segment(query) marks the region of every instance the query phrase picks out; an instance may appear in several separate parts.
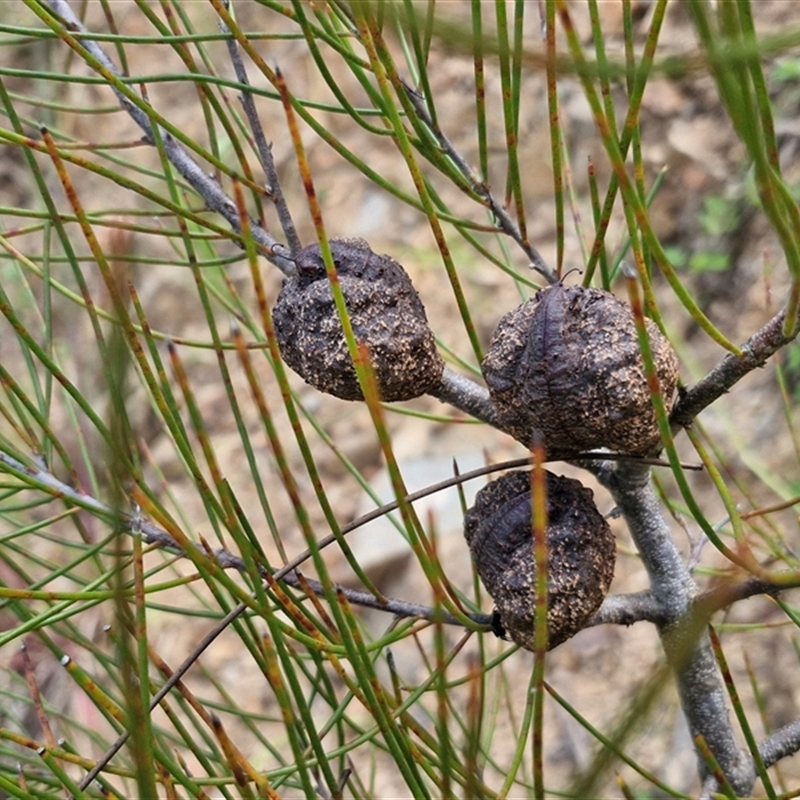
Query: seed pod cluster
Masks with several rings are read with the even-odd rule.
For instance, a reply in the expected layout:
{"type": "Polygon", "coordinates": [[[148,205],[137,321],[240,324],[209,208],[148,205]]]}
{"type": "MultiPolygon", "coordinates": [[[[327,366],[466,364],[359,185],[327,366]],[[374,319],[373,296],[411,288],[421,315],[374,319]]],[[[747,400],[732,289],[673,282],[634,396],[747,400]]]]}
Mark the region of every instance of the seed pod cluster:
{"type": "MultiPolygon", "coordinates": [[[[388,401],[408,400],[428,392],[439,383],[444,368],[421,301],[403,267],[388,256],[375,254],[363,239],[332,239],[329,244],[356,340],[367,344],[382,400],[388,401]]],[[[296,256],[297,275],[285,281],[272,312],[276,336],[283,359],[309,384],[322,391],[346,400],[364,400],[334,301],[319,244],[313,244],[302,249],[296,256]]]]}
{"type": "MultiPolygon", "coordinates": [[[[649,455],[660,450],[660,436],[652,405],[631,308],[611,294],[598,289],[558,284],[538,292],[536,296],[504,316],[499,322],[481,367],[502,427],[526,446],[531,446],[536,430],[542,435],[550,457],[567,455],[602,447],[632,455],[649,455]]],[[[662,394],[670,404],[678,380],[678,360],[670,345],[652,321],[645,320],[662,394]]]]}
{"type": "MultiPolygon", "coordinates": [[[[548,557],[548,649],[555,647],[578,632],[603,601],[613,577],[616,553],[614,538],[609,526],[594,504],[592,492],[578,481],[546,472],[548,526],[546,533],[548,557]]],[[[478,492],[475,504],[465,515],[464,532],[479,576],[496,605],[496,613],[503,630],[521,647],[533,650],[536,569],[533,552],[531,488],[529,472],[515,470],[491,482],[478,492]]]]}

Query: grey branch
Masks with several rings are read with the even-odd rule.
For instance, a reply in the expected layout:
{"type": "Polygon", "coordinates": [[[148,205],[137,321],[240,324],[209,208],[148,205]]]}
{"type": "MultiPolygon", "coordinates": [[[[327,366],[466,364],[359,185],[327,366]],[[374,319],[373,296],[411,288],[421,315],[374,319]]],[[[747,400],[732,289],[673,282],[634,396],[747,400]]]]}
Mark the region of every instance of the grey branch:
{"type": "MultiPolygon", "coordinates": [[[[794,588],[800,588],[800,580],[795,572],[786,572],[787,581],[770,582],[757,578],[750,578],[734,583],[728,582],[720,583],[708,590],[698,594],[692,600],[692,614],[699,625],[704,625],[709,621],[713,614],[738,602],[759,595],[777,596],[782,591],[794,588]]],[[[608,596],[600,608],[587,623],[587,627],[605,624],[615,624],[628,626],[641,621],[646,621],[662,626],[669,622],[664,608],[655,598],[650,589],[642,592],[608,596]]]]}
{"type": "Polygon", "coordinates": [[[614,470],[598,474],[599,479],[605,483],[620,507],[649,576],[653,597],[665,616],[665,623],[670,624],[679,621],[689,612],[696,587],[672,538],[671,532],[662,515],[659,503],[651,484],[649,469],[631,462],[619,462],[614,470]]]}
{"type": "Polygon", "coordinates": [[[650,590],[642,592],[607,596],[598,610],[586,623],[586,628],[604,624],[612,624],[628,626],[640,621],[646,621],[660,625],[665,621],[665,613],[650,590]]]}
{"type": "MultiPolygon", "coordinates": [[[[611,492],[622,511],[650,579],[653,597],[665,616],[658,626],[664,649],[676,677],[681,703],[693,736],[702,736],[738,795],[749,795],[755,780],[755,769],[752,758],[737,742],[730,720],[727,704],[727,697],[704,624],[692,610],[697,588],[681,557],[662,514],[650,480],[649,469],[621,461],[613,471],[599,472],[599,476],[611,492]]],[[[701,774],[708,776],[705,764],[700,762],[701,774]]]]}
{"type": "MultiPolygon", "coordinates": [[[[178,172],[203,199],[209,209],[223,216],[235,232],[241,232],[242,226],[236,204],[223,190],[217,181],[206,173],[198,163],[169,132],[159,128],[158,133],[163,145],[166,156],[178,172]]],[[[97,42],[90,39],[81,39],[80,34],[88,31],[74,14],[66,0],[47,0],[51,9],[63,19],[68,30],[74,33],[82,46],[103,69],[115,77],[121,77],[120,71],[97,42]]],[[[269,260],[286,274],[291,275],[295,270],[294,262],[288,249],[274,238],[256,220],[250,220],[251,233],[269,260]]],[[[117,87],[112,86],[122,107],[143,131],[147,140],[151,144],[155,142],[154,130],[150,119],[145,111],[117,87]]]]}
{"type": "Polygon", "coordinates": [[[759,745],[759,753],[766,767],[770,767],[782,759],[800,751],[800,721],[794,721],[784,726],[770,736],[759,745]]]}
{"type": "MultiPolygon", "coordinates": [[[[782,759],[793,755],[800,751],[800,721],[794,721],[782,727],[758,745],[758,751],[765,768],[772,766],[782,759]]],[[[711,778],[704,783],[701,800],[706,800],[714,795],[717,789],[716,782],[711,778]]]]}
{"type": "Polygon", "coordinates": [[[501,430],[496,411],[487,389],[471,379],[445,367],[440,383],[430,394],[442,402],[449,404],[501,430]]]}
{"type": "Polygon", "coordinates": [[[676,404],[671,415],[671,421],[674,428],[687,427],[699,413],[725,393],[737,382],[751,371],[764,365],[769,357],[797,337],[798,330],[787,336],[783,331],[785,308],[745,342],[741,349],[741,355],[728,354],[720,363],[690,390],[685,393],[676,404]]]}
{"type": "MultiPolygon", "coordinates": [[[[662,630],[662,639],[665,651],[675,672],[681,702],[693,736],[702,735],[729,782],[738,796],[745,796],[751,793],[756,777],[755,765],[751,755],[738,744],[731,725],[726,699],[726,695],[708,635],[704,628],[699,632],[689,629],[690,635],[685,637],[687,626],[679,625],[674,628],[662,630]]],[[[706,763],[699,761],[701,773],[707,776],[706,763]]]]}

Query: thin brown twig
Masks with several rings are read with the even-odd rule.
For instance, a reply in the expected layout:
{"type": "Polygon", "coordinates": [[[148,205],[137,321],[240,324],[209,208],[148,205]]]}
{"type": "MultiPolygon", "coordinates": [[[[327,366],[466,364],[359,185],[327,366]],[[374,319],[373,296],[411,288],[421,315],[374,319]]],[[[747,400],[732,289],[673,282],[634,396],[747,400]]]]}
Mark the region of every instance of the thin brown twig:
{"type": "Polygon", "coordinates": [[[694,611],[705,623],[715,613],[745,599],[760,595],[769,595],[774,597],[783,591],[800,587],[800,575],[795,571],[787,572],[783,576],[779,574],[774,581],[770,581],[755,577],[751,577],[737,582],[721,582],[696,596],[693,601],[694,611]]]}

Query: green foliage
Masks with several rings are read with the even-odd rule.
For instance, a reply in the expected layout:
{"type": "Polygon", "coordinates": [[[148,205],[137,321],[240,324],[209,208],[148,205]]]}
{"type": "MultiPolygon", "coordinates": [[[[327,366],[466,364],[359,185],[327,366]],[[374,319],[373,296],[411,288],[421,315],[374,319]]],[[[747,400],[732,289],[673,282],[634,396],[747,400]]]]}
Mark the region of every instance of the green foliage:
{"type": "MultiPolygon", "coordinates": [[[[735,232],[741,221],[741,202],[734,198],[718,195],[710,195],[704,199],[697,221],[704,236],[719,248],[725,248],[726,237],[735,232]]],[[[676,245],[665,249],[671,261],[677,269],[687,269],[695,273],[710,272],[723,272],[731,268],[731,258],[730,253],[716,249],[701,249],[691,253],[676,245]]]]}
{"type": "MultiPolygon", "coordinates": [[[[655,639],[631,630],[562,649],[533,659],[493,636],[485,616],[492,604],[445,529],[459,512],[426,513],[410,495],[413,457],[528,456],[501,433],[427,397],[395,408],[379,402],[367,367],[359,371],[368,403],[346,405],[308,389],[280,360],[269,311],[296,239],[305,243],[358,234],[408,264],[450,369],[478,378],[488,335],[502,312],[580,262],[586,282],[630,293],[676,344],[688,385],[755,331],[733,299],[714,317],[699,300],[695,273],[733,269],[726,253],[663,246],[653,221],[665,172],[648,161],[647,91],[665,76],[693,85],[712,75],[728,123],[747,154],[733,166],[738,187],[752,167],[754,199],[776,263],[767,276],[770,315],[783,305],[786,337],[795,335],[800,295],[800,218],[791,177],[783,174],[763,61],[773,57],[772,84],[791,85],[798,62],[790,35],[783,45],[754,31],[759,4],[686,2],[697,38],[689,51],[662,43],[668,3],[655,2],[643,21],[625,0],[617,26],[603,4],[544,1],[544,40],[538,4],[524,3],[169,2],[75,3],[88,35],[36,0],[25,0],[0,22],[0,278],[0,707],[0,792],[13,797],[280,797],[494,797],[562,794],[687,797],[699,793],[691,754],[691,781],[670,774],[671,719],[677,707],[655,639]],[[350,533],[386,515],[380,537],[403,537],[403,556],[375,571],[350,533]],[[572,137],[589,122],[592,168],[572,137]],[[558,731],[581,750],[559,762],[558,731]],[[276,158],[272,176],[254,115],[276,158]],[[246,81],[229,59],[234,44],[247,69],[246,81]],[[384,583],[408,593],[388,607],[384,583]],[[378,469],[392,490],[387,498],[376,489],[378,469]],[[131,738],[106,759],[121,734],[131,738]],[[687,343],[677,331],[700,331],[687,343]]],[[[653,395],[670,465],[657,479],[663,503],[688,534],[697,577],[795,581],[795,471],[800,460],[792,404],[800,358],[794,344],[786,349],[780,395],[769,377],[765,414],[786,419],[779,438],[793,444],[773,460],[723,399],[707,431],[701,419],[686,442],[669,426],[669,398],[653,395]],[[686,477],[686,459],[706,463],[704,478],[686,477]]],[[[767,699],[774,661],[751,664],[746,654],[738,676],[752,691],[733,706],[772,733],[767,699]]],[[[712,240],[726,238],[740,222],[741,197],[711,194],[699,204],[698,227],[712,240]]],[[[787,595],[752,624],[786,660],[800,616],[787,595]]],[[[620,529],[620,591],[643,586],[643,564],[620,529]]],[[[761,779],[766,796],[797,790],[790,771],[761,779]]],[[[737,646],[738,616],[729,615],[720,627],[737,646]]],[[[466,496],[449,487],[462,514],[466,496]]],[[[652,373],[646,333],[640,344],[652,373]]]]}

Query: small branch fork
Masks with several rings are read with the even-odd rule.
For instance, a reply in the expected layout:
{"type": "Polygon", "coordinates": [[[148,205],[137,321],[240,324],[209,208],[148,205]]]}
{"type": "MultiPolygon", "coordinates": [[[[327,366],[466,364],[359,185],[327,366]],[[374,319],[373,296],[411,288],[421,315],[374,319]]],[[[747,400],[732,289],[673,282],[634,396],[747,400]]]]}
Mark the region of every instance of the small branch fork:
{"type": "MultiPolygon", "coordinates": [[[[650,579],[651,590],[632,597],[634,610],[657,624],[667,659],[675,674],[682,706],[694,738],[701,737],[718,763],[727,780],[737,795],[749,795],[755,782],[756,770],[752,755],[738,745],[729,716],[726,692],[707,631],[708,620],[714,612],[736,601],[758,594],[775,594],[777,587],[762,580],[751,578],[736,584],[721,585],[701,595],[683,561],[661,512],[658,499],[653,489],[648,468],[622,461],[612,469],[597,468],[593,471],[611,493],[621,509],[650,579]]],[[[768,739],[758,748],[762,759],[770,764],[800,749],[800,723],[794,723],[768,739]]],[[[598,612],[597,622],[616,621],[624,623],[628,607],[618,609],[612,597],[598,612]]],[[[714,777],[709,775],[705,762],[701,762],[700,769],[705,778],[704,789],[708,796],[718,788],[714,777]]]]}
{"type": "MultiPolygon", "coordinates": [[[[250,84],[238,43],[231,37],[226,42],[228,51],[238,82],[245,88],[240,97],[244,111],[252,132],[261,164],[268,181],[267,191],[275,204],[279,220],[291,253],[296,254],[302,246],[287,203],[281,187],[277,171],[272,154],[272,146],[267,139],[257,113],[252,93],[249,89],[250,84]]],[[[230,33],[229,27],[220,19],[220,30],[224,33],[230,33]]],[[[227,9],[230,0],[223,0],[227,9]]]]}

